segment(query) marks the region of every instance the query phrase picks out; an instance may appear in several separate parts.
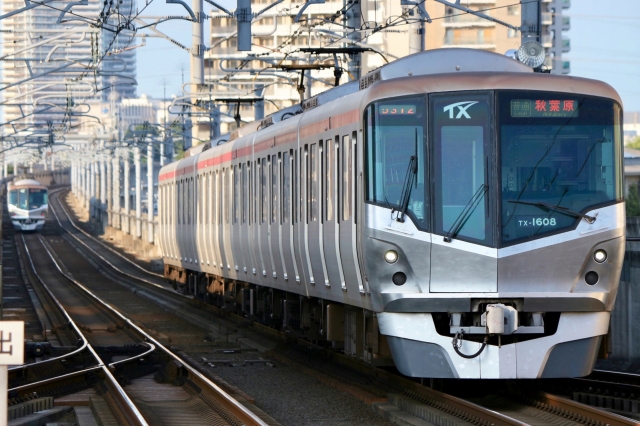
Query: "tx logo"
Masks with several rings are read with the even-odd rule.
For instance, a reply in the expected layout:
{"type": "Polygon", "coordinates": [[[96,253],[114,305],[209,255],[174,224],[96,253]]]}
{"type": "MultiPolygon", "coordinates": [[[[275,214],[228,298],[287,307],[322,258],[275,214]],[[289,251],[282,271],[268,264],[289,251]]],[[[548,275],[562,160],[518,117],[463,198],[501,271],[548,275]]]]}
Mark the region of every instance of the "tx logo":
{"type": "Polygon", "coordinates": [[[477,101],[463,101],[465,102],[460,102],[448,105],[444,107],[443,112],[449,112],[449,118],[453,120],[454,116],[454,110],[457,106],[458,110],[458,114],[455,117],[457,119],[463,118],[463,116],[469,119],[471,118],[467,112],[467,109],[471,106],[478,103],[477,101]]]}

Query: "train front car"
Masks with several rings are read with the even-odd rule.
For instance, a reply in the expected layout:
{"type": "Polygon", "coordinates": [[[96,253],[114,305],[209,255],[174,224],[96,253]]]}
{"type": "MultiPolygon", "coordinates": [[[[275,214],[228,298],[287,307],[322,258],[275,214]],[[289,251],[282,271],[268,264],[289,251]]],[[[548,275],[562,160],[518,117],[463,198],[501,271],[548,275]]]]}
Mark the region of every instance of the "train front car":
{"type": "Polygon", "coordinates": [[[409,77],[377,83],[364,100],[364,255],[366,272],[381,333],[386,335],[397,368],[407,376],[451,378],[541,378],[585,376],[593,370],[603,336],[607,334],[623,260],[625,243],[625,216],[622,179],[621,103],[618,94],[607,84],[590,80],[529,72],[465,72],[464,63],[461,71],[422,77],[409,77]]]}
{"type": "Polygon", "coordinates": [[[38,181],[31,179],[22,179],[9,184],[8,189],[8,210],[13,227],[17,230],[22,231],[36,231],[40,230],[44,227],[46,214],[48,209],[48,191],[46,186],[41,185],[38,181]]]}

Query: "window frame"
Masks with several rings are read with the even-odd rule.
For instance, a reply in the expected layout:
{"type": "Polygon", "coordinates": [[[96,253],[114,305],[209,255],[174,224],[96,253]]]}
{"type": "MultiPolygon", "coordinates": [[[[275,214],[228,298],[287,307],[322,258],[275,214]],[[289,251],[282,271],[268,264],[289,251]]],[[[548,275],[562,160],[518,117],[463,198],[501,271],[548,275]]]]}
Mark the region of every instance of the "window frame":
{"type": "MultiPolygon", "coordinates": [[[[397,97],[383,98],[371,102],[363,109],[363,138],[362,142],[363,158],[363,173],[362,198],[365,204],[369,204],[388,209],[394,209],[397,205],[381,203],[383,202],[372,201],[369,191],[369,138],[372,137],[369,133],[369,112],[371,107],[381,102],[403,102],[408,99],[421,97],[425,116],[423,122],[423,135],[424,143],[423,150],[425,157],[425,163],[419,169],[424,170],[424,185],[425,189],[424,198],[424,214],[426,215],[425,220],[421,222],[409,208],[405,217],[409,217],[416,228],[425,232],[431,232],[432,227],[431,194],[432,190],[431,167],[431,139],[429,122],[430,116],[428,97],[429,93],[423,94],[417,94],[405,95],[397,97]]],[[[340,173],[343,171],[339,169],[338,180],[336,183],[342,185],[340,173]]],[[[342,217],[342,211],[339,209],[339,216],[342,217]]],[[[338,208],[342,208],[341,202],[338,208]]],[[[338,190],[342,190],[341,185],[338,190]]]]}

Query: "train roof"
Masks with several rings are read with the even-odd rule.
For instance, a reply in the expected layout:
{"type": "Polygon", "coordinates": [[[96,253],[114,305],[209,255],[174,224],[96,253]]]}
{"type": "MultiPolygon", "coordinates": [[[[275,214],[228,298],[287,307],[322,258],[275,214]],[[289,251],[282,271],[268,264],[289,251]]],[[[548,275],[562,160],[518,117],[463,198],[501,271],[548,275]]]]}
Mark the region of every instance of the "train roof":
{"type": "Polygon", "coordinates": [[[35,187],[42,188],[46,189],[46,186],[42,185],[39,181],[32,179],[23,179],[9,183],[9,187],[11,188],[20,187],[35,187]]]}
{"type": "MultiPolygon", "coordinates": [[[[621,97],[611,86],[604,82],[577,77],[536,72],[531,68],[514,59],[504,55],[481,50],[464,48],[445,48],[419,52],[399,59],[370,72],[361,77],[359,81],[354,81],[332,88],[298,104],[278,111],[262,119],[247,124],[230,133],[220,136],[205,144],[192,148],[189,153],[196,158],[202,152],[204,158],[213,157],[212,153],[204,152],[217,146],[216,153],[226,153],[223,142],[230,142],[255,133],[255,138],[248,138],[235,147],[240,149],[255,144],[266,143],[274,137],[267,128],[277,123],[278,134],[289,131],[289,125],[284,125],[283,121],[290,119],[290,125],[295,128],[302,113],[362,90],[364,105],[377,99],[413,94],[467,90],[488,90],[501,89],[534,90],[586,94],[614,99],[622,105],[621,97]],[[375,90],[365,90],[375,86],[375,90]]],[[[175,175],[178,161],[174,167],[166,166],[163,170],[175,175]]],[[[190,171],[192,166],[188,164],[190,171]]]]}

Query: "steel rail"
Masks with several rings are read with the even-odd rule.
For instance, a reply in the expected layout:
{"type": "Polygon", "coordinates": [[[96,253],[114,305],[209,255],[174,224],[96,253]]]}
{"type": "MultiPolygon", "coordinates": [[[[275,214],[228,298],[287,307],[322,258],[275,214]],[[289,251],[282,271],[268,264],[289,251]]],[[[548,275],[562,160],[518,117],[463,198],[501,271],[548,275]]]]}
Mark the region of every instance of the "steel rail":
{"type": "Polygon", "coordinates": [[[204,390],[209,390],[216,400],[225,409],[231,413],[246,425],[253,425],[268,426],[265,422],[225,392],[218,386],[188,364],[188,363],[166,348],[158,341],[139,327],[128,318],[100,298],[78,281],[64,272],[58,262],[53,256],[48,247],[44,246],[48,255],[55,265],[57,269],[66,279],[74,284],[98,303],[128,324],[130,328],[136,330],[159,349],[171,358],[179,363],[189,372],[190,378],[197,386],[204,390]]]}
{"type": "MultiPolygon", "coordinates": [[[[64,205],[59,200],[58,202],[61,208],[67,217],[71,225],[76,229],[82,233],[89,237],[109,251],[121,258],[127,262],[145,273],[159,277],[164,279],[164,276],[162,275],[148,270],[139,265],[117,251],[113,249],[104,243],[94,238],[88,233],[77,226],[71,218],[64,205]]],[[[59,225],[62,226],[58,217],[54,210],[52,209],[59,225]]],[[[96,253],[93,249],[92,252],[96,253]]],[[[87,245],[83,243],[85,246],[87,245]]],[[[120,270],[117,271],[121,272],[120,270]]]]}
{"type": "MultiPolygon", "coordinates": [[[[33,271],[43,287],[69,320],[70,323],[83,339],[87,348],[96,360],[98,365],[95,367],[100,369],[106,378],[104,382],[110,392],[116,400],[118,407],[131,425],[140,426],[148,426],[148,424],[138,409],[117,381],[107,366],[105,366],[101,359],[83,334],[54,295],[37,272],[30,252],[23,235],[22,236],[23,245],[33,271]]],[[[46,246],[44,247],[53,261],[51,254],[46,246]]],[[[53,379],[47,379],[49,384],[53,379]]]]}
{"type": "Polygon", "coordinates": [[[539,392],[538,397],[539,401],[550,406],[561,410],[590,418],[606,425],[635,426],[639,424],[637,420],[633,420],[617,414],[595,408],[569,399],[544,392],[539,392]]]}
{"type": "MultiPolygon", "coordinates": [[[[455,410],[466,413],[470,416],[480,418],[496,426],[525,426],[526,424],[510,417],[468,401],[428,388],[423,388],[422,392],[430,399],[449,406],[455,410]]],[[[121,273],[136,280],[151,284],[166,292],[170,293],[174,297],[178,296],[190,300],[191,298],[147,281],[121,271],[89,247],[75,236],[74,237],[106,263],[112,266],[121,273]]],[[[52,209],[60,227],[64,229],[54,209],[52,209]]],[[[73,223],[71,217],[65,212],[69,221],[73,223]]],[[[95,240],[90,234],[84,233],[89,238],[95,240]]],[[[57,203],[65,210],[58,198],[57,203]]],[[[74,236],[66,230],[64,231],[74,236]]]]}

